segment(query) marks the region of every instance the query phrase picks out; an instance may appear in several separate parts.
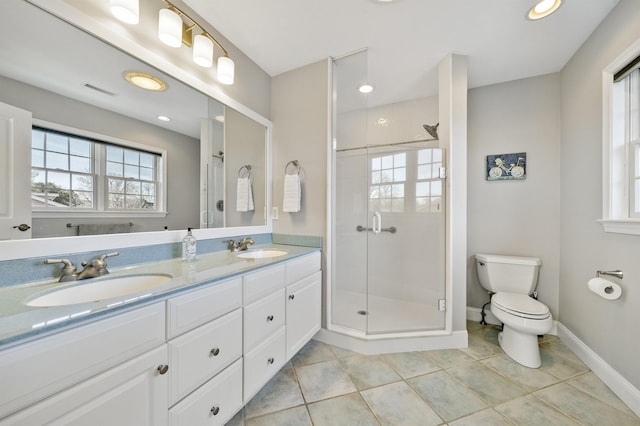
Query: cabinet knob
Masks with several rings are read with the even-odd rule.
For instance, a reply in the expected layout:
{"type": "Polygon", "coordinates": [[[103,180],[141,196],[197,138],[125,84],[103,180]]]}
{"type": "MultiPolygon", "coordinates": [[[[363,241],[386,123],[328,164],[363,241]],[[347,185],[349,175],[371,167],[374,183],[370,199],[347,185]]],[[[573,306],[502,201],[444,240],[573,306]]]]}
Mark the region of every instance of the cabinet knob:
{"type": "Polygon", "coordinates": [[[210,355],[212,356],[216,356],[218,355],[220,351],[219,348],[213,348],[212,350],[211,348],[210,355]]]}
{"type": "Polygon", "coordinates": [[[296,295],[292,294],[287,297],[291,300],[292,300],[296,297],[294,296],[296,295]]]}
{"type": "Polygon", "coordinates": [[[267,321],[270,322],[274,320],[274,316],[273,315],[269,315],[268,317],[267,315],[267,321]]]}
{"type": "Polygon", "coordinates": [[[157,367],[157,371],[162,375],[166,374],[170,366],[162,364],[157,367]]]}
{"type": "Polygon", "coordinates": [[[213,416],[214,414],[214,416],[218,414],[220,409],[218,406],[213,406],[210,411],[213,416]]]}
{"type": "Polygon", "coordinates": [[[268,358],[268,364],[273,364],[275,361],[276,360],[272,357],[270,358],[268,358]]]}

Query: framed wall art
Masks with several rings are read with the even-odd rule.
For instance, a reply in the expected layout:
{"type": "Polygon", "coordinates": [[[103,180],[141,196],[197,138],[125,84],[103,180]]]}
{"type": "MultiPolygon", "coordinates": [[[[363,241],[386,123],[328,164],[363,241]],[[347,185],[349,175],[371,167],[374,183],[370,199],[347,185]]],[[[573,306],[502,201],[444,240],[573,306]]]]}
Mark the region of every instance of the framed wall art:
{"type": "Polygon", "coordinates": [[[526,153],[522,152],[523,153],[516,153],[493,155],[487,155],[486,172],[486,178],[488,181],[503,180],[522,180],[526,179],[526,153]]]}

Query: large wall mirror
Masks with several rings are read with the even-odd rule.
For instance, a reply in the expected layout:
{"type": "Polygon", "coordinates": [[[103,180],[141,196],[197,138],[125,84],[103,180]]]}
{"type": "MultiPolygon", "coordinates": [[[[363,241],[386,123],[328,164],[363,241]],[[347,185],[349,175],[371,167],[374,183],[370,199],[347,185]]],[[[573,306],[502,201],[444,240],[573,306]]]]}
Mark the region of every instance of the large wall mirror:
{"type": "MultiPolygon", "coordinates": [[[[11,0],[0,5],[6,23],[0,29],[0,102],[33,112],[34,125],[51,132],[50,140],[68,138],[66,152],[60,147],[36,151],[30,164],[17,164],[14,173],[27,173],[40,185],[31,187],[32,219],[15,221],[31,224],[31,238],[77,237],[80,233],[110,233],[114,224],[121,233],[123,223],[128,225],[127,233],[149,232],[148,243],[176,241],[176,236],[186,228],[213,228],[223,232],[200,233],[212,237],[252,232],[270,232],[268,212],[270,175],[270,124],[267,120],[257,119],[224,104],[25,1],[11,0]],[[103,200],[97,189],[110,186],[109,177],[97,165],[96,178],[105,180],[82,186],[75,174],[86,175],[86,170],[73,165],[75,139],[99,142],[111,147],[129,149],[159,156],[162,161],[154,172],[160,179],[152,200],[142,200],[150,209],[135,204],[131,210],[115,211],[109,209],[110,192],[103,200]],[[124,76],[131,71],[147,73],[161,80],[167,87],[161,91],[150,91],[133,86],[124,76]],[[70,207],[74,184],[86,192],[92,192],[90,204],[75,202],[75,208],[70,207]],[[242,199],[246,193],[237,188],[244,178],[249,179],[251,201],[247,207],[242,199]],[[44,167],[41,157],[49,158],[46,179],[33,168],[44,167]],[[59,183],[54,176],[70,177],[68,186],[59,183]],[[66,159],[66,166],[60,166],[54,159],[66,159]],[[57,189],[68,196],[54,198],[57,189]],[[158,116],[168,117],[171,121],[159,121],[158,116]]],[[[125,171],[134,163],[124,159],[122,177],[125,186],[137,180],[125,171]]],[[[54,246],[56,241],[48,241],[46,245],[54,246]]]]}

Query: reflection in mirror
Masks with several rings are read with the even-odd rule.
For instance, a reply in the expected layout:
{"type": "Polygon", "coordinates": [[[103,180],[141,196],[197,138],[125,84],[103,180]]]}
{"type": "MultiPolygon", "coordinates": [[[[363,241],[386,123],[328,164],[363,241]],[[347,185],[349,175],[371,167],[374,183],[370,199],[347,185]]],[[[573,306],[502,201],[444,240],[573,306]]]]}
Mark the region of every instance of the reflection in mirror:
{"type": "MultiPolygon", "coordinates": [[[[131,232],[171,230],[181,230],[190,227],[264,226],[266,171],[266,130],[264,126],[57,18],[26,2],[15,0],[0,3],[1,15],[9,18],[0,28],[0,102],[31,111],[38,126],[104,143],[108,146],[123,146],[163,155],[165,161],[157,171],[163,174],[159,187],[158,200],[166,200],[165,208],[152,213],[141,209],[126,209],[116,212],[107,208],[100,212],[93,209],[72,209],[63,204],[53,209],[33,208],[32,233],[33,238],[78,235],[78,225],[96,225],[95,230],[109,232],[113,224],[133,224],[125,230],[131,232]],[[254,211],[238,212],[236,206],[238,164],[252,164],[254,211]],[[125,80],[124,73],[132,70],[151,74],[166,82],[167,90],[156,92],[134,87],[125,80]],[[169,117],[171,121],[158,121],[158,115],[169,117]],[[24,31],[23,22],[29,22],[30,31],[24,31]]],[[[99,187],[109,186],[99,163],[95,163],[95,183],[90,188],[93,197],[100,200],[99,187]]],[[[15,173],[32,173],[31,164],[16,165],[15,173]]],[[[39,174],[40,188],[48,185],[39,174]]],[[[108,206],[108,201],[100,201],[95,204],[108,206]]],[[[30,223],[27,217],[20,223],[30,223]]]]}

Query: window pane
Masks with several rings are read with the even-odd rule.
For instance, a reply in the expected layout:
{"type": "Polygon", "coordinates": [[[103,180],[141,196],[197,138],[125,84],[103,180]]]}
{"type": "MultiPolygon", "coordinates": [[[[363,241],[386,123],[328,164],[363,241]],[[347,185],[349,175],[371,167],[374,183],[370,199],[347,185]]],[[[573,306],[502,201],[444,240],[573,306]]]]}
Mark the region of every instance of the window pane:
{"type": "Polygon", "coordinates": [[[32,153],[31,157],[32,161],[32,167],[40,167],[40,168],[44,167],[44,151],[43,151],[39,149],[32,149],[32,153]]]}
{"type": "Polygon", "coordinates": [[[155,188],[155,184],[151,183],[143,183],[141,193],[144,195],[150,195],[155,197],[155,192],[156,194],[155,188]]]}
{"type": "Polygon", "coordinates": [[[417,182],[416,185],[416,196],[419,197],[425,197],[429,195],[429,182],[417,182]]]}
{"type": "Polygon", "coordinates": [[[380,171],[374,171],[376,172],[372,172],[372,183],[381,183],[382,181],[382,175],[380,171]]]}
{"type": "Polygon", "coordinates": [[[155,168],[155,156],[153,155],[144,153],[140,153],[140,165],[144,167],[153,168],[155,168]]]}
{"type": "Polygon", "coordinates": [[[391,182],[393,181],[392,170],[383,170],[382,173],[381,178],[381,182],[386,183],[391,182]]]}
{"type": "Polygon", "coordinates": [[[54,169],[67,170],[69,169],[68,162],[68,157],[66,154],[62,154],[51,152],[46,152],[46,167],[50,169],[54,169]]]}
{"type": "Polygon", "coordinates": [[[392,186],[392,197],[395,198],[403,198],[404,196],[404,184],[395,184],[393,185],[392,186]]]}
{"type": "Polygon", "coordinates": [[[391,197],[391,185],[381,185],[380,188],[380,197],[389,198],[391,197]]]}
{"type": "Polygon", "coordinates": [[[124,168],[124,176],[125,178],[129,178],[138,179],[139,177],[139,170],[138,166],[126,165],[125,163],[124,168]]]}
{"type": "Polygon", "coordinates": [[[441,162],[442,160],[442,151],[439,149],[434,149],[433,152],[433,162],[441,162]]]}
{"type": "Polygon", "coordinates": [[[140,208],[141,204],[142,204],[140,196],[130,195],[126,195],[125,198],[125,208],[128,209],[136,209],[140,208]]]}
{"type": "Polygon", "coordinates": [[[381,159],[379,158],[373,158],[371,161],[372,166],[372,170],[380,170],[381,168],[381,159]]]}
{"type": "Polygon", "coordinates": [[[72,177],[72,189],[79,190],[92,191],[93,187],[93,182],[91,176],[74,174],[72,177]]]}
{"type": "Polygon", "coordinates": [[[438,178],[439,176],[439,168],[441,167],[441,163],[433,163],[432,168],[432,178],[438,178]]]}
{"type": "Polygon", "coordinates": [[[421,180],[424,179],[430,179],[432,174],[431,171],[431,166],[432,165],[428,164],[426,165],[422,165],[418,166],[418,169],[417,178],[421,180]]]}
{"type": "Polygon", "coordinates": [[[127,195],[132,194],[140,194],[141,192],[141,183],[137,181],[127,181],[126,184],[125,191],[127,195]]]}
{"type": "Polygon", "coordinates": [[[406,180],[406,168],[402,167],[403,168],[398,168],[394,169],[394,175],[393,180],[397,182],[401,182],[406,180]]]}
{"type": "Polygon", "coordinates": [[[428,212],[429,210],[429,198],[427,197],[420,197],[416,198],[416,211],[419,212],[428,212]]]}
{"type": "Polygon", "coordinates": [[[106,162],[106,174],[109,176],[123,177],[123,165],[119,163],[110,162],[106,162]]]}
{"type": "Polygon", "coordinates": [[[141,204],[140,208],[145,209],[154,209],[155,205],[155,197],[146,196],[142,196],[141,199],[141,204]]]}
{"type": "Polygon", "coordinates": [[[406,166],[406,154],[404,153],[400,153],[402,154],[398,154],[394,155],[394,167],[402,167],[406,166]]]}
{"type": "Polygon", "coordinates": [[[74,199],[76,203],[74,206],[84,208],[93,208],[93,193],[84,191],[73,191],[76,196],[74,199]]]}
{"type": "Polygon", "coordinates": [[[138,165],[139,165],[139,153],[134,151],[129,150],[125,150],[124,153],[124,160],[125,164],[138,165]]]}
{"type": "Polygon", "coordinates": [[[370,198],[373,199],[380,198],[380,187],[377,185],[370,187],[370,198]]]}
{"type": "Polygon", "coordinates": [[[389,169],[393,167],[393,156],[385,156],[381,158],[382,164],[382,169],[389,169]]]}
{"type": "Polygon", "coordinates": [[[111,146],[107,146],[106,149],[107,157],[107,161],[110,161],[122,163],[123,161],[123,150],[124,149],[111,146]]]}
{"type": "Polygon", "coordinates": [[[418,152],[418,163],[421,164],[430,163],[431,161],[431,154],[432,150],[430,149],[423,149],[418,152]]]}
{"type": "Polygon", "coordinates": [[[68,137],[53,133],[48,133],[46,136],[46,148],[48,151],[52,151],[68,154],[68,137]]]}
{"type": "Polygon", "coordinates": [[[432,181],[431,184],[431,195],[434,196],[441,196],[442,194],[442,182],[440,181],[432,181]]]}
{"type": "Polygon", "coordinates": [[[391,212],[391,201],[392,200],[384,198],[386,199],[380,199],[379,202],[379,211],[382,212],[391,212]]]}
{"type": "Polygon", "coordinates": [[[43,149],[45,148],[44,142],[45,138],[45,133],[42,131],[36,130],[32,130],[32,148],[43,149]]]}
{"type": "Polygon", "coordinates": [[[70,154],[74,155],[86,157],[91,157],[91,142],[84,140],[80,139],[70,138],[70,154]]]}
{"type": "Polygon", "coordinates": [[[108,189],[109,193],[124,193],[125,183],[125,181],[121,179],[108,179],[108,189]]]}
{"type": "Polygon", "coordinates": [[[154,176],[153,169],[147,168],[140,168],[139,173],[140,171],[140,179],[149,181],[153,181],[154,180],[154,176]]]}
{"type": "Polygon", "coordinates": [[[120,209],[124,208],[124,195],[122,194],[109,194],[108,201],[108,208],[111,209],[120,209]]]}
{"type": "Polygon", "coordinates": [[[75,156],[70,156],[70,170],[80,172],[92,172],[91,166],[91,162],[90,158],[81,157],[75,156]]]}
{"type": "Polygon", "coordinates": [[[54,185],[58,188],[65,189],[70,189],[70,173],[51,172],[47,172],[47,179],[48,183],[54,185]]]}

